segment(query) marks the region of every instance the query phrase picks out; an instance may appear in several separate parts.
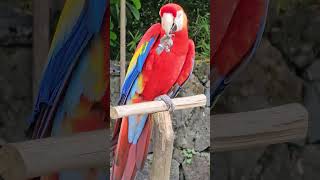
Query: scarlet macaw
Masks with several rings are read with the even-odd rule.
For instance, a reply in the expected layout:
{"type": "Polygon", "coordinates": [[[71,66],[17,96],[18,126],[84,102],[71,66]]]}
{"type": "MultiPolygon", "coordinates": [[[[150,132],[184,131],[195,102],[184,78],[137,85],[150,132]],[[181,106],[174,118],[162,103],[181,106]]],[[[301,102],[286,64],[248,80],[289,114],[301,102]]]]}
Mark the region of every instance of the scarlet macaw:
{"type": "MultiPolygon", "coordinates": [[[[29,130],[32,138],[42,138],[50,136],[58,136],[99,129],[106,128],[107,126],[109,103],[109,64],[108,49],[107,45],[109,41],[109,16],[107,8],[108,4],[108,0],[67,0],[62,11],[50,49],[48,56],[48,62],[41,82],[38,96],[34,108],[32,116],[29,121],[30,126],[29,130]]],[[[91,179],[104,179],[108,178],[107,173],[96,169],[84,169],[79,171],[64,171],[44,177],[41,179],[56,180],[68,180],[73,179],[80,180],[91,179]]]]}
{"type": "MultiPolygon", "coordinates": [[[[152,25],[143,36],[132,58],[126,74],[125,80],[121,90],[119,105],[137,103],[145,101],[151,101],[158,97],[166,102],[171,110],[174,108],[170,103],[169,99],[176,96],[182,85],[185,83],[192,72],[195,54],[195,47],[194,43],[188,36],[187,17],[183,9],[177,4],[170,3],[162,6],[159,13],[161,17],[161,24],[159,23],[152,25]]],[[[152,125],[151,115],[145,114],[143,115],[125,117],[116,121],[113,138],[113,144],[114,156],[111,177],[112,180],[130,180],[135,178],[136,171],[142,169],[147,155],[152,125]]]]}
{"type": "Polygon", "coordinates": [[[211,50],[211,74],[210,81],[211,79],[210,92],[210,101],[212,107],[214,103],[225,88],[241,69],[247,65],[255,52],[262,38],[262,36],[265,26],[268,8],[269,0],[214,0],[212,6],[212,16],[211,20],[212,30],[211,37],[212,43],[211,50]]]}

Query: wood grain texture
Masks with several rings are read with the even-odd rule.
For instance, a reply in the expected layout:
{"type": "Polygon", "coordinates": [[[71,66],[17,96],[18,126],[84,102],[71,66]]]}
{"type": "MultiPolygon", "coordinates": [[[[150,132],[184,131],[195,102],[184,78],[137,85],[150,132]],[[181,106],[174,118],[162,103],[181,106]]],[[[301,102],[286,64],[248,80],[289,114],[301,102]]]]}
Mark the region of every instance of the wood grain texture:
{"type": "Polygon", "coordinates": [[[234,150],[266,145],[288,142],[292,142],[296,140],[303,139],[306,137],[308,126],[308,112],[301,104],[290,104],[268,109],[264,109],[255,111],[211,116],[211,143],[214,152],[234,150]]]}
{"type": "MultiPolygon", "coordinates": [[[[145,114],[149,114],[157,112],[162,112],[167,111],[167,107],[165,103],[162,101],[151,101],[149,102],[140,103],[136,104],[119,106],[110,108],[110,117],[113,119],[124,117],[131,115],[145,114]]],[[[206,96],[202,94],[203,95],[198,95],[180,98],[178,98],[172,99],[172,101],[175,106],[175,110],[178,110],[204,106],[206,105],[206,96]]]]}
{"type": "Polygon", "coordinates": [[[150,179],[153,180],[169,180],[170,178],[170,172],[172,156],[173,151],[174,135],[171,118],[169,112],[165,111],[167,112],[161,112],[153,114],[154,124],[154,143],[155,141],[153,148],[153,158],[151,170],[151,174],[150,179]]]}
{"type": "MultiPolygon", "coordinates": [[[[67,169],[78,169],[90,167],[92,168],[99,167],[107,167],[107,155],[109,146],[107,142],[108,138],[108,130],[98,130],[96,131],[81,133],[67,137],[53,137],[44,139],[40,139],[18,143],[9,144],[0,149],[0,153],[1,157],[11,157],[9,158],[0,159],[0,174],[3,175],[4,171],[1,170],[7,167],[14,168],[11,175],[21,174],[25,177],[18,180],[26,178],[32,178],[67,169]],[[17,168],[10,164],[6,164],[6,162],[14,162],[13,164],[17,165],[17,168]],[[2,156],[2,153],[9,154],[9,156],[2,156]]],[[[4,180],[11,180],[12,176],[4,180]]]]}
{"type": "Polygon", "coordinates": [[[1,178],[4,180],[20,180],[25,179],[26,175],[26,170],[23,159],[22,158],[20,154],[15,147],[10,145],[7,145],[0,148],[0,180],[1,178]]]}

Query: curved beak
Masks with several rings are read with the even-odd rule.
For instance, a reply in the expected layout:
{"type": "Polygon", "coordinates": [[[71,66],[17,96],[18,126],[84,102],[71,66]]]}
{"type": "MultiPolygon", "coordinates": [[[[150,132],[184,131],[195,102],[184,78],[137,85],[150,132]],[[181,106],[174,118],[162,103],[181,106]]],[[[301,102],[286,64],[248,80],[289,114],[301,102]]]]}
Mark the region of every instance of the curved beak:
{"type": "Polygon", "coordinates": [[[173,15],[170,13],[164,13],[161,19],[161,22],[162,28],[165,32],[168,37],[171,30],[173,25],[174,19],[173,15]]]}

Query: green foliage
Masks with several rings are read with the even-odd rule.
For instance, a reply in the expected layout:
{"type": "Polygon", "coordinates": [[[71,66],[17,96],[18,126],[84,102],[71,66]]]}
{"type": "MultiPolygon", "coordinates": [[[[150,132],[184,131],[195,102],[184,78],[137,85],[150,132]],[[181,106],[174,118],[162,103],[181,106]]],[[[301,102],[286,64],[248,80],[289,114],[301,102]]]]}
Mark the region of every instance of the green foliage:
{"type": "Polygon", "coordinates": [[[194,149],[183,149],[182,154],[185,158],[185,162],[188,164],[191,164],[192,163],[192,159],[193,155],[197,154],[196,153],[194,149]]]}
{"type": "Polygon", "coordinates": [[[197,56],[196,54],[197,58],[195,59],[208,59],[210,55],[210,27],[209,23],[210,19],[210,14],[208,13],[201,15],[200,16],[199,11],[196,19],[194,23],[190,26],[190,31],[189,29],[190,35],[190,37],[195,41],[197,56]]]}
{"type": "MultiPolygon", "coordinates": [[[[119,40],[118,36],[120,27],[120,0],[111,0],[110,3],[110,14],[111,12],[110,19],[110,43],[111,47],[119,47],[119,40]]],[[[140,14],[141,4],[140,0],[127,0],[126,3],[126,10],[127,22],[133,21],[139,21],[140,19],[140,14]]]]}
{"type": "MultiPolygon", "coordinates": [[[[180,4],[184,9],[188,17],[189,23],[189,33],[190,37],[195,41],[196,49],[196,60],[203,59],[209,59],[210,49],[210,19],[209,0],[199,0],[195,1],[191,0],[160,0],[156,1],[144,0],[137,0],[140,2],[135,6],[132,0],[126,0],[138,9],[139,13],[139,16],[133,12],[132,12],[127,3],[127,12],[129,11],[131,13],[127,13],[127,47],[127,59],[130,60],[134,52],[135,48],[141,37],[151,25],[160,21],[159,13],[159,9],[165,4],[170,2],[174,2],[180,4]]],[[[112,18],[113,30],[110,25],[111,33],[110,31],[111,46],[115,48],[111,52],[111,59],[116,59],[119,55],[119,43],[118,39],[119,33],[119,17],[114,15],[119,15],[119,5],[119,0],[111,0],[111,14],[112,18]],[[114,1],[118,2],[118,3],[112,3],[114,1]]]]}
{"type": "Polygon", "coordinates": [[[138,31],[133,35],[131,31],[129,31],[130,37],[131,35],[131,40],[128,44],[128,46],[127,44],[129,52],[131,52],[135,51],[136,47],[138,44],[142,36],[142,32],[141,34],[140,31],[138,31]]]}

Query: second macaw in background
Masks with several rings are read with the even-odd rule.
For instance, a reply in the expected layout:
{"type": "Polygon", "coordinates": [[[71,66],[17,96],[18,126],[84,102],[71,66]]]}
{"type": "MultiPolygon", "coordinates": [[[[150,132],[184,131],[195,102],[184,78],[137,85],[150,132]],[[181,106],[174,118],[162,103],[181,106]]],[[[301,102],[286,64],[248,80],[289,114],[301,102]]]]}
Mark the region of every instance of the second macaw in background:
{"type": "MultiPolygon", "coordinates": [[[[32,116],[29,121],[30,125],[29,131],[32,138],[42,138],[50,136],[58,136],[69,135],[74,133],[106,128],[108,125],[109,111],[109,51],[108,47],[109,37],[109,16],[107,8],[108,4],[108,0],[67,0],[62,11],[50,49],[48,57],[48,62],[41,83],[32,116]]],[[[101,170],[93,169],[81,169],[73,171],[66,170],[40,178],[44,180],[104,180],[108,178],[107,172],[101,168],[101,170]]]]}
{"type": "MultiPolygon", "coordinates": [[[[195,47],[193,41],[188,38],[187,16],[184,11],[179,5],[171,3],[165,5],[160,9],[161,23],[152,25],[142,38],[136,50],[130,63],[122,89],[119,105],[137,103],[145,101],[152,101],[157,97],[167,103],[170,110],[175,109],[170,102],[170,98],[175,97],[183,84],[185,83],[192,72],[195,54],[195,47]]],[[[130,180],[134,179],[137,171],[142,169],[147,155],[150,139],[152,124],[151,116],[144,114],[145,115],[131,116],[118,119],[115,125],[113,140],[114,147],[114,157],[112,169],[111,180],[130,180]]]]}
{"type": "Polygon", "coordinates": [[[211,6],[212,6],[211,23],[212,30],[211,35],[212,44],[211,49],[211,73],[210,81],[211,79],[210,92],[210,105],[213,107],[219,96],[232,79],[237,75],[239,71],[245,67],[253,56],[262,38],[262,35],[264,31],[268,9],[269,0],[213,0],[211,6]]]}

